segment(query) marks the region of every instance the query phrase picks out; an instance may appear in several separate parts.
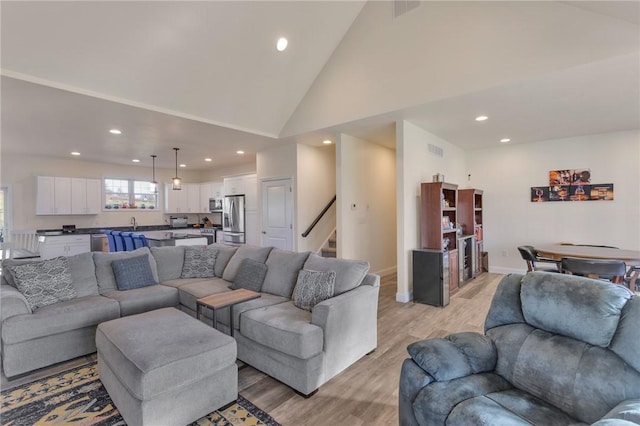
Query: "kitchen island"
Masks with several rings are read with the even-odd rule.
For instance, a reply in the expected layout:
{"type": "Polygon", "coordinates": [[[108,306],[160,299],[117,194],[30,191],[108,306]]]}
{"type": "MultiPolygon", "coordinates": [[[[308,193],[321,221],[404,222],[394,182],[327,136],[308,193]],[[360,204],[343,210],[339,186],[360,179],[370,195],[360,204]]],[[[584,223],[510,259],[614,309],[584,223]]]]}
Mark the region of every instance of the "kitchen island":
{"type": "Polygon", "coordinates": [[[150,247],[172,246],[187,245],[205,245],[209,244],[207,236],[202,234],[199,229],[186,230],[174,231],[167,231],[163,230],[159,231],[150,231],[140,232],[140,234],[144,235],[147,240],[150,247]]]}

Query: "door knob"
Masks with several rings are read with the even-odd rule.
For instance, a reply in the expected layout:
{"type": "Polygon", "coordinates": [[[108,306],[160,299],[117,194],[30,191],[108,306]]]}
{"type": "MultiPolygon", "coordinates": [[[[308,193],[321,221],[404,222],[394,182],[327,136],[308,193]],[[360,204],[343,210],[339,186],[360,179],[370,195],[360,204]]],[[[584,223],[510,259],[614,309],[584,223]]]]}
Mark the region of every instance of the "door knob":
{"type": "Polygon", "coordinates": [[[266,231],[262,231],[262,234],[266,234],[266,231]]]}

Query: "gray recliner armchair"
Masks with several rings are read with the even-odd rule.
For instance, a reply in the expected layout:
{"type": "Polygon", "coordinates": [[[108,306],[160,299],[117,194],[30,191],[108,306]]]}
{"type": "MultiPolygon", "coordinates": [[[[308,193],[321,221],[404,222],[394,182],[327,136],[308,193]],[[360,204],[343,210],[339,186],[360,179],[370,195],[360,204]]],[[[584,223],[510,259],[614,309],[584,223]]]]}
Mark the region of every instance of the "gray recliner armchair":
{"type": "Polygon", "coordinates": [[[485,335],[477,333],[456,333],[442,339],[430,339],[410,344],[408,350],[411,358],[404,360],[400,377],[399,408],[400,425],[556,425],[595,424],[600,426],[640,424],[640,298],[623,286],[581,277],[542,272],[531,272],[525,275],[509,275],[498,286],[485,322],[485,335]]]}

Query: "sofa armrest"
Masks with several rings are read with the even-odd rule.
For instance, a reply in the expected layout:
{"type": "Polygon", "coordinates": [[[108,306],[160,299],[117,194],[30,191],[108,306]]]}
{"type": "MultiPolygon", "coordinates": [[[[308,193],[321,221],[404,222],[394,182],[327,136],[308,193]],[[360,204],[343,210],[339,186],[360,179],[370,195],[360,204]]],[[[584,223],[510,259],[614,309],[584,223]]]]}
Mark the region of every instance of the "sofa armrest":
{"type": "Polygon", "coordinates": [[[442,339],[429,339],[413,343],[406,348],[415,363],[437,381],[447,381],[477,373],[494,371],[497,361],[497,351],[492,340],[482,334],[470,332],[452,334],[442,339]]]}
{"type": "Polygon", "coordinates": [[[326,372],[330,378],[366,354],[374,350],[377,346],[377,313],[379,286],[371,285],[360,285],[360,286],[313,306],[311,323],[322,328],[323,332],[326,372]]]}
{"type": "Polygon", "coordinates": [[[22,314],[28,314],[32,313],[30,306],[25,297],[14,287],[7,285],[0,285],[0,319],[3,321],[10,317],[22,314]]]}
{"type": "Polygon", "coordinates": [[[595,423],[593,423],[593,426],[633,425],[640,425],[640,399],[631,399],[622,402],[615,407],[610,411],[601,419],[595,423]]]}

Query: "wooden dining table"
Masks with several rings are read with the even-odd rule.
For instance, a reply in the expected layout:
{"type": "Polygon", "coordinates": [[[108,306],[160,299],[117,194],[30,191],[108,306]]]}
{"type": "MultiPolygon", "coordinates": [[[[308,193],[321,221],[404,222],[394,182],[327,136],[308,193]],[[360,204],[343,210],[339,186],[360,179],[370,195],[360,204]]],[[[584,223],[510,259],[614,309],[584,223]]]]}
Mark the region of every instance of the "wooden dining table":
{"type": "Polygon", "coordinates": [[[603,260],[623,260],[627,266],[640,266],[640,251],[636,250],[620,249],[606,247],[602,247],[571,245],[553,244],[551,245],[545,245],[535,246],[535,249],[541,257],[550,258],[556,260],[560,260],[563,258],[579,258],[603,260]]]}

